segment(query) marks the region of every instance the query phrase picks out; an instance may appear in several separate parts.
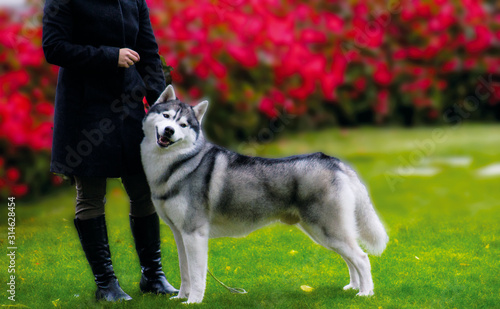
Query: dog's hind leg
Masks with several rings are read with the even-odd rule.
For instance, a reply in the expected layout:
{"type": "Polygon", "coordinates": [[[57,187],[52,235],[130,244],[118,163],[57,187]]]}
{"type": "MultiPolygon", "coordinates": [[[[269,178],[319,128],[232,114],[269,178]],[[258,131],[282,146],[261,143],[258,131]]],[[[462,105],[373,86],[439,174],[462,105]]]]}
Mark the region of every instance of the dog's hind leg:
{"type": "Polygon", "coordinates": [[[359,281],[360,283],[359,275],[356,268],[355,267],[348,259],[346,259],[343,257],[344,260],[348,266],[349,270],[350,279],[350,283],[342,288],[345,290],[352,289],[359,289],[360,285],[359,281]]]}
{"type": "MultiPolygon", "coordinates": [[[[354,268],[356,273],[359,277],[359,291],[358,296],[366,296],[373,295],[373,283],[371,273],[371,268],[369,259],[366,253],[362,251],[358,244],[355,242],[350,241],[343,244],[336,244],[332,249],[340,254],[349,266],[351,274],[351,268],[354,268]]],[[[352,280],[356,277],[351,277],[351,283],[343,289],[350,288],[354,284],[353,288],[356,288],[356,282],[352,280]]]]}
{"type": "MultiPolygon", "coordinates": [[[[344,259],[349,269],[350,279],[349,285],[345,286],[344,289],[359,289],[358,296],[366,296],[373,295],[373,283],[371,275],[370,264],[367,254],[359,247],[354,237],[338,237],[341,235],[332,235],[328,232],[328,228],[321,228],[316,225],[312,225],[301,221],[300,225],[302,228],[314,241],[328,249],[335,251],[344,259]]],[[[338,230],[338,225],[335,229],[338,230]]]]}
{"type": "Polygon", "coordinates": [[[326,195],[321,201],[308,207],[303,209],[302,218],[300,225],[305,232],[315,241],[323,246],[340,254],[345,261],[349,269],[350,279],[350,283],[344,289],[355,288],[359,288],[359,296],[373,295],[373,283],[371,275],[370,264],[367,254],[360,248],[356,240],[357,235],[355,213],[355,198],[353,193],[349,187],[345,186],[330,195],[326,195]],[[321,216],[313,215],[319,213],[323,214],[321,216]]]}
{"type": "Polygon", "coordinates": [[[188,298],[190,290],[190,281],[188,265],[184,241],[181,232],[172,224],[170,227],[173,233],[177,248],[178,252],[179,263],[181,279],[181,284],[180,289],[178,295],[171,298],[176,298],[181,299],[188,298]]]}
{"type": "Polygon", "coordinates": [[[201,303],[205,294],[208,257],[208,241],[209,227],[207,223],[205,226],[199,228],[192,232],[188,233],[184,231],[181,231],[187,257],[191,290],[188,297],[187,304],[192,303],[201,303]]]}
{"type": "Polygon", "coordinates": [[[343,288],[345,289],[351,289],[349,288],[359,289],[358,296],[366,296],[373,295],[373,283],[371,275],[371,268],[369,259],[366,253],[362,251],[358,244],[354,242],[350,242],[343,245],[337,246],[334,250],[340,254],[349,266],[349,270],[350,274],[352,269],[356,274],[354,277],[351,275],[351,280],[349,284],[343,288]]]}

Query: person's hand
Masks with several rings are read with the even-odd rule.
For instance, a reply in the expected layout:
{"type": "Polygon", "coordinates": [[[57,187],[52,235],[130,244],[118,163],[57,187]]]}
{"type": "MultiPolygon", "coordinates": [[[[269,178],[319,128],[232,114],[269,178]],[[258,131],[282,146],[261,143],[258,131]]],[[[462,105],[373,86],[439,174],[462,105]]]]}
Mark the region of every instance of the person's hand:
{"type": "Polygon", "coordinates": [[[118,67],[128,68],[133,65],[140,60],[139,54],[133,50],[132,50],[128,48],[121,48],[119,51],[118,67]]]}

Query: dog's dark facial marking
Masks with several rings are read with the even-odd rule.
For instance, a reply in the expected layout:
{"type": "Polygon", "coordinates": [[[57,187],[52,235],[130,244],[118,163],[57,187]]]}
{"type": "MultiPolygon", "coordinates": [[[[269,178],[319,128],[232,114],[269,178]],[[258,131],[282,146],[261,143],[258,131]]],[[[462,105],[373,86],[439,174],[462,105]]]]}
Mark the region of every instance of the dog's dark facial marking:
{"type": "Polygon", "coordinates": [[[171,100],[164,103],[157,103],[152,106],[148,111],[148,115],[153,113],[160,114],[164,113],[171,110],[175,112],[174,116],[172,118],[173,120],[178,121],[184,116],[187,122],[187,126],[194,131],[196,135],[196,139],[198,139],[200,131],[200,125],[195,115],[193,108],[189,105],[180,101],[181,100],[175,99],[177,100],[171,100]]]}

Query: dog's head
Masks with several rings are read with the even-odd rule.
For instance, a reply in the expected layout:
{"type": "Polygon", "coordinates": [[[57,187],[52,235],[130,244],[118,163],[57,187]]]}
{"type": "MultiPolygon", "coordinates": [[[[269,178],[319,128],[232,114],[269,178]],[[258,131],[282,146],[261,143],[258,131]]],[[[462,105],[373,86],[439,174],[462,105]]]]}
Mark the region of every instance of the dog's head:
{"type": "Polygon", "coordinates": [[[159,98],[149,110],[143,122],[144,137],[150,141],[155,141],[157,145],[160,149],[168,149],[170,150],[188,148],[192,147],[198,139],[201,133],[201,123],[208,106],[208,101],[203,101],[193,107],[182,102],[176,98],[173,86],[169,85],[162,93],[159,98]]]}

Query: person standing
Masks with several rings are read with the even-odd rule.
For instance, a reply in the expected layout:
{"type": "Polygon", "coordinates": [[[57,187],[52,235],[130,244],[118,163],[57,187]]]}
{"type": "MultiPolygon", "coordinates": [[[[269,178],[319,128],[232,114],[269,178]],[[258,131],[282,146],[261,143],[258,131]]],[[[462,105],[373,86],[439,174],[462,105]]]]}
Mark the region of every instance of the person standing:
{"type": "Polygon", "coordinates": [[[152,106],[166,86],[157,44],[151,26],[147,4],[144,0],[46,0],[44,8],[42,45],[47,62],[60,67],[55,101],[54,126],[51,165],[51,172],[72,177],[76,184],[76,212],[74,221],[82,247],[92,270],[97,286],[96,299],[111,301],[132,299],[121,288],[114,272],[111,260],[104,211],[107,178],[120,178],[130,199],[130,224],[140,262],[142,273],[140,284],[141,291],[159,294],[175,294],[179,291],[169,284],[162,269],[161,258],[159,220],[151,200],[150,190],[141,164],[140,145],[143,137],[142,120],[145,115],[143,97],[152,106]]]}

